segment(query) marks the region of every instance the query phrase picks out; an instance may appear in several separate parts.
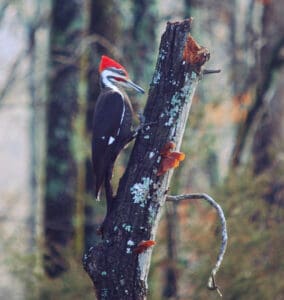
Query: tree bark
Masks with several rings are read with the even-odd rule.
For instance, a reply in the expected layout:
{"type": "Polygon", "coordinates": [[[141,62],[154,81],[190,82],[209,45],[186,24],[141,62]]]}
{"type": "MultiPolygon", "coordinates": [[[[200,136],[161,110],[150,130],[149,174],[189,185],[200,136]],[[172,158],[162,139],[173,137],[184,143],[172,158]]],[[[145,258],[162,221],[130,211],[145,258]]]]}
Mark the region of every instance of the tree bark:
{"type": "Polygon", "coordinates": [[[121,180],[111,213],[106,220],[104,230],[104,238],[101,243],[93,246],[83,258],[84,266],[94,284],[98,299],[146,299],[147,293],[147,280],[152,250],[148,249],[144,252],[137,254],[135,249],[141,240],[155,240],[157,228],[172,174],[172,170],[164,175],[158,177],[157,172],[161,160],[160,151],[168,141],[174,141],[179,150],[182,139],[186,122],[191,105],[192,98],[200,77],[200,67],[209,57],[209,51],[196,44],[189,34],[191,20],[186,20],[182,22],[168,23],[166,30],[162,37],[156,69],[150,86],[149,95],[144,114],[147,123],[154,124],[145,127],[139,134],[133,149],[128,166],[121,180]]]}

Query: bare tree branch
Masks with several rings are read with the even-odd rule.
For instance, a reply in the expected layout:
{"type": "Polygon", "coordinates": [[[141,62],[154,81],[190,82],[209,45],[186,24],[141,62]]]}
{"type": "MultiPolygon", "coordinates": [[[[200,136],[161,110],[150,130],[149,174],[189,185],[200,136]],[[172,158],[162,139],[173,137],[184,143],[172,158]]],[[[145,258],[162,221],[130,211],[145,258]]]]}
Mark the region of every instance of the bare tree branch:
{"type": "MultiPolygon", "coordinates": [[[[35,34],[38,29],[46,24],[48,20],[48,14],[42,14],[37,13],[37,17],[34,21],[34,19],[26,21],[24,18],[22,21],[23,25],[26,30],[26,35],[27,45],[26,49],[20,52],[12,64],[2,88],[0,91],[0,104],[9,91],[13,86],[14,82],[19,78],[17,74],[20,66],[23,60],[29,56],[33,50],[35,41],[35,34]]],[[[9,4],[9,0],[6,4],[6,1],[0,8],[0,21],[1,23],[1,18],[9,4]]],[[[29,77],[31,77],[30,70],[24,75],[29,77]]]]}
{"type": "Polygon", "coordinates": [[[0,92],[0,103],[1,103],[11,87],[15,81],[17,77],[17,75],[18,69],[22,61],[28,54],[25,50],[24,52],[19,53],[18,57],[15,60],[11,67],[8,75],[1,91],[0,92]]]}
{"type": "Polygon", "coordinates": [[[10,0],[8,0],[1,4],[0,9],[0,22],[1,22],[4,16],[5,12],[5,11],[9,5],[10,0]]]}
{"type": "Polygon", "coordinates": [[[217,212],[220,219],[221,223],[222,240],[216,263],[214,267],[211,272],[211,274],[208,281],[207,287],[211,290],[217,290],[218,293],[221,297],[222,295],[218,287],[215,282],[215,276],[218,271],[223,260],[227,245],[228,237],[227,231],[226,220],[222,207],[211,197],[208,195],[204,193],[196,193],[194,194],[188,194],[172,196],[168,195],[166,199],[167,201],[178,202],[186,200],[199,200],[201,199],[206,201],[212,206],[216,209],[217,212]]]}

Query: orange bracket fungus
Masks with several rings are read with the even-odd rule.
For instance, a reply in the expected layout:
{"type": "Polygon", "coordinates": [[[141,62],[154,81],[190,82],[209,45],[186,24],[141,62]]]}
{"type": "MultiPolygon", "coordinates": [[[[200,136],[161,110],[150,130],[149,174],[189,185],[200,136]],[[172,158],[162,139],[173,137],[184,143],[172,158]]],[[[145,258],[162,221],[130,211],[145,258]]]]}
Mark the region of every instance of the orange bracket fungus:
{"type": "Polygon", "coordinates": [[[149,248],[155,245],[156,243],[155,241],[151,240],[144,240],[142,241],[141,241],[133,251],[134,253],[139,254],[146,251],[149,248]]]}
{"type": "Polygon", "coordinates": [[[182,162],[185,158],[185,154],[182,152],[173,151],[173,150],[176,146],[174,142],[170,141],[171,142],[167,142],[160,152],[161,156],[161,162],[158,171],[157,175],[160,176],[167,172],[169,169],[173,168],[177,168],[181,160],[182,162]]]}
{"type": "Polygon", "coordinates": [[[183,59],[189,64],[194,67],[195,71],[199,74],[204,63],[209,60],[210,56],[210,53],[208,49],[204,47],[199,45],[193,38],[189,33],[188,35],[183,53],[183,59]]]}

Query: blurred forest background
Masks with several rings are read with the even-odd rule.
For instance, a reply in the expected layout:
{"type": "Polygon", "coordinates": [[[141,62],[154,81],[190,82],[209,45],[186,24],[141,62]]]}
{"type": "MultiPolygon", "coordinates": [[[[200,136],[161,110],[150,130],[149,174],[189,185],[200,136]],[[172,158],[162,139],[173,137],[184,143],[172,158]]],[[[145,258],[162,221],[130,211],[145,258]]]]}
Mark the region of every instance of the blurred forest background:
{"type": "MultiPolygon", "coordinates": [[[[99,92],[98,75],[98,63],[102,54],[107,54],[125,65],[133,81],[147,90],[152,79],[160,38],[167,21],[180,20],[190,16],[194,17],[193,36],[200,44],[209,48],[212,56],[206,68],[221,68],[221,74],[205,76],[198,86],[182,146],[187,158],[175,173],[169,194],[197,192],[205,192],[213,196],[223,207],[228,220],[229,242],[227,253],[217,279],[225,299],[284,300],[284,138],[284,2],[277,0],[138,0],[24,0],[0,0],[0,7],[0,204],[0,300],[45,299],[94,299],[93,287],[81,264],[82,254],[99,238],[95,233],[104,216],[105,202],[95,202],[93,195],[93,182],[90,158],[90,131],[94,104],[99,92]]],[[[215,261],[220,241],[220,229],[215,211],[203,203],[186,202],[178,205],[167,204],[158,232],[157,244],[154,249],[149,280],[149,299],[217,299],[218,295],[206,289],[207,278],[215,261]]],[[[116,185],[124,169],[131,149],[127,149],[116,164],[114,181],[116,185]]],[[[143,109],[147,97],[137,99],[132,95],[136,112],[143,109]]]]}

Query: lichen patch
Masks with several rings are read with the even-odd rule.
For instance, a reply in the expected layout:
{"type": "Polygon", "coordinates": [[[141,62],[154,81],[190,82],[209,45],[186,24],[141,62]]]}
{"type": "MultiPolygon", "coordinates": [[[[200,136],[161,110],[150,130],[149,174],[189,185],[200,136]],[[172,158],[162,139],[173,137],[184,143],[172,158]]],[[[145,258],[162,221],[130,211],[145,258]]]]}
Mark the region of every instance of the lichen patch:
{"type": "Polygon", "coordinates": [[[136,183],[130,188],[130,192],[132,195],[133,202],[136,204],[138,204],[142,207],[146,207],[145,206],[147,202],[150,186],[153,182],[151,178],[147,177],[143,177],[141,183],[136,183]]]}

